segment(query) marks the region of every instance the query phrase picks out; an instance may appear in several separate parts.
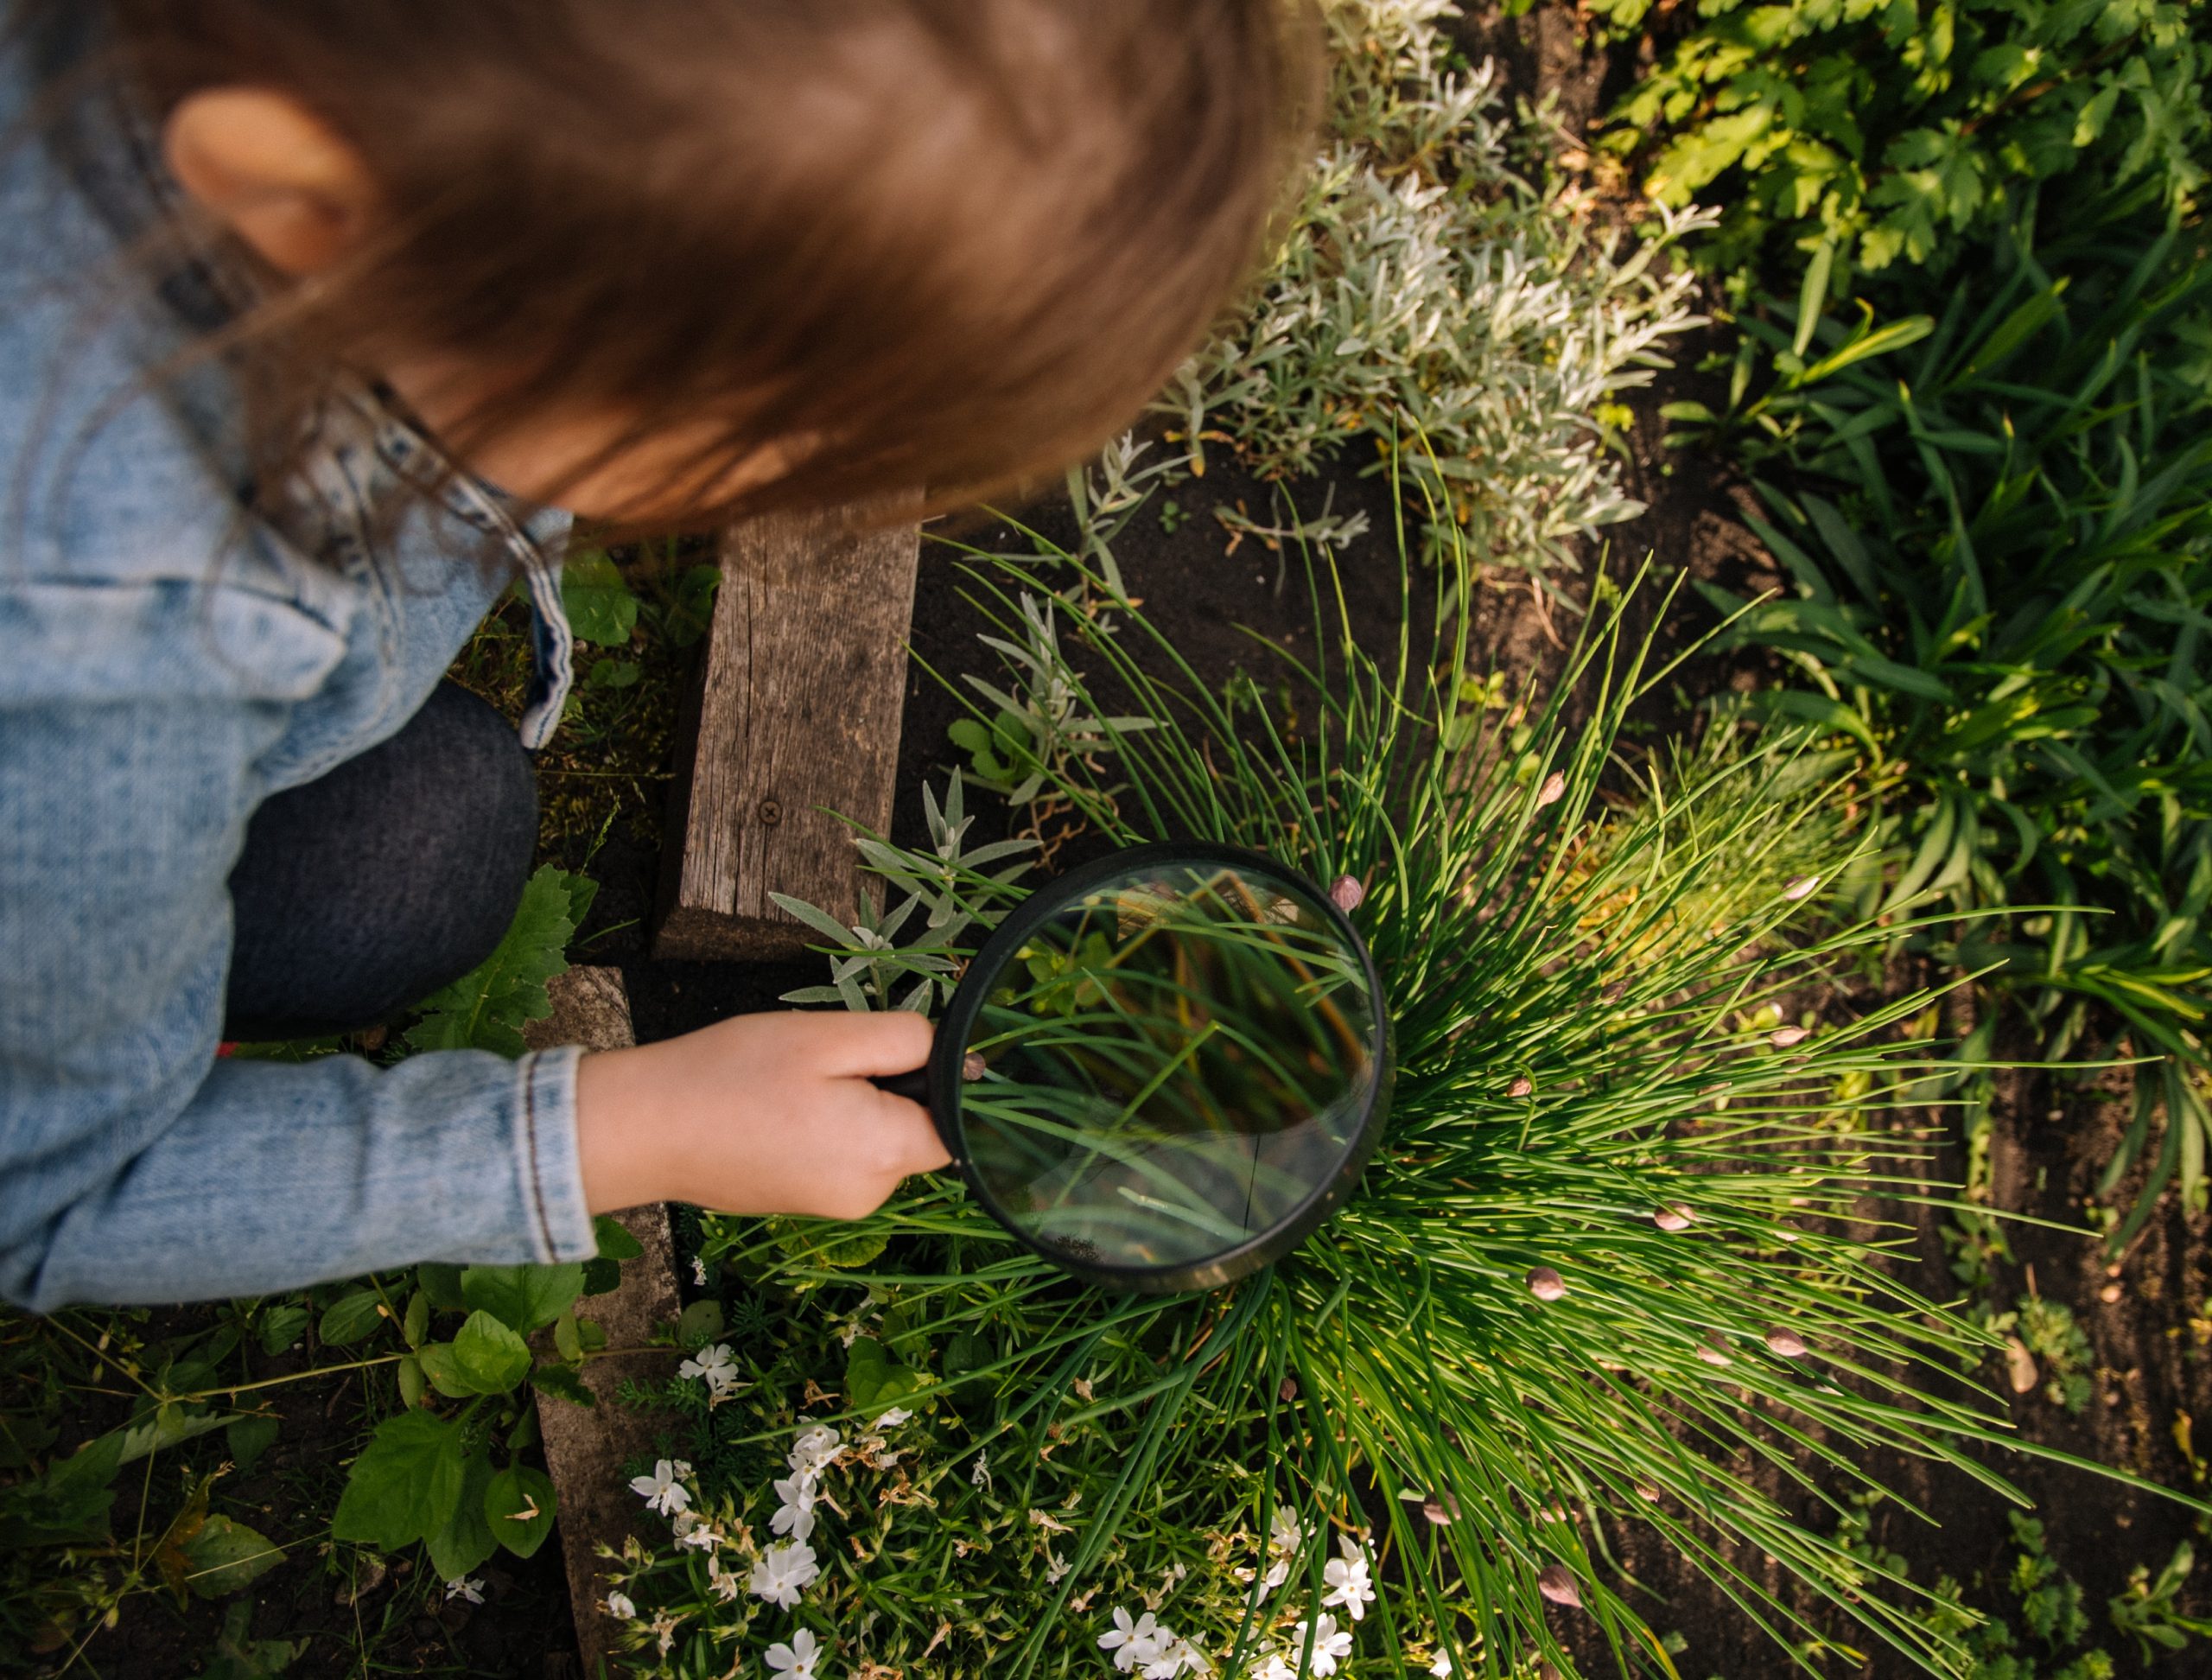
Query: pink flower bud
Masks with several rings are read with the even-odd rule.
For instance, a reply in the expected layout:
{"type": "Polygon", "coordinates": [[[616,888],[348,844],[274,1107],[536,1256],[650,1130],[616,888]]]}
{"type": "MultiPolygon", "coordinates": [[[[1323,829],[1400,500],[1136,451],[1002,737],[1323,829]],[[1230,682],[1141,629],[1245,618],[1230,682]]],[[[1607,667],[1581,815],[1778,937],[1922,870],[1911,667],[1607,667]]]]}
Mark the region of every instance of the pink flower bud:
{"type": "Polygon", "coordinates": [[[1820,886],[1820,876],[1806,875],[1793,879],[1782,889],[1782,895],[1787,901],[1800,901],[1810,895],[1820,886]]]}
{"type": "Polygon", "coordinates": [[[1661,1230],[1674,1232],[1687,1229],[1694,1221],[1694,1216],[1687,1205],[1676,1202],[1667,1204],[1653,1214],[1654,1224],[1661,1230]]]}
{"type": "Polygon", "coordinates": [[[962,1076],[964,1082],[976,1082],[983,1079],[988,1072],[988,1061],[981,1053],[970,1051],[963,1058],[962,1076]]]}
{"type": "Polygon", "coordinates": [[[1567,781],[1564,773],[1554,771],[1546,780],[1538,792],[1535,801],[1536,808],[1540,809],[1558,802],[1565,794],[1567,781]]]}
{"type": "Polygon", "coordinates": [[[1527,1272],[1525,1282],[1530,1292],[1541,1301],[1554,1301],[1563,1297],[1567,1290],[1560,1272],[1548,1267],[1537,1267],[1527,1272]]]}
{"type": "Polygon", "coordinates": [[[1648,1503],[1658,1504],[1662,1495],[1658,1488],[1649,1484],[1639,1482],[1635,1484],[1634,1490],[1637,1499],[1648,1503]]]}
{"type": "Polygon", "coordinates": [[[1719,1367],[1725,1367],[1732,1363],[1729,1356],[1719,1349],[1706,1343],[1700,1343],[1695,1349],[1697,1358],[1708,1365],[1719,1367]]]}
{"type": "Polygon", "coordinates": [[[1448,1525],[1459,1513],[1459,1506],[1455,1496],[1448,1492],[1430,1497],[1423,1502],[1422,1511],[1427,1520],[1436,1526],[1448,1525]]]}
{"type": "Polygon", "coordinates": [[[1330,900],[1340,910],[1347,913],[1356,910],[1364,900],[1364,888],[1357,879],[1349,875],[1338,876],[1329,888],[1330,900]]]}
{"type": "Polygon", "coordinates": [[[1580,1607],[1582,1602],[1578,1586],[1572,1574],[1563,1565],[1551,1564],[1545,1567],[1539,1574],[1537,1583],[1541,1596],[1553,1603],[1571,1607],[1580,1607]]]}
{"type": "Polygon", "coordinates": [[[1532,1081],[1526,1075],[1516,1078],[1508,1089],[1507,1094],[1510,1098],[1522,1098],[1531,1095],[1535,1088],[1532,1081]]]}
{"type": "Polygon", "coordinates": [[[1769,1349],[1778,1356],[1789,1359],[1799,1359],[1806,1356],[1808,1351],[1807,1346],[1798,1335],[1786,1329],[1777,1327],[1766,1333],[1764,1341],[1769,1349]]]}
{"type": "Polygon", "coordinates": [[[1770,1044],[1777,1048],[1786,1048],[1795,1046],[1810,1036],[1810,1029],[1797,1026],[1787,1026],[1777,1029],[1769,1034],[1770,1044]]]}

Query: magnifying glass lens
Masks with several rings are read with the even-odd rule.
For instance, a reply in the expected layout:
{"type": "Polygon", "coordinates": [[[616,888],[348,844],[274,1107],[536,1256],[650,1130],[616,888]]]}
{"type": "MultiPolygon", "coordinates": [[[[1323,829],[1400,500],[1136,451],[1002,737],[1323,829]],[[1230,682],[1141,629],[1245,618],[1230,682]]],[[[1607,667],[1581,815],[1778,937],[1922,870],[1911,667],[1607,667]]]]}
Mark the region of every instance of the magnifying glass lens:
{"type": "Polygon", "coordinates": [[[1382,1068],[1381,1015],[1362,953],[1308,882],[1255,865],[1156,861],[1087,882],[1000,957],[995,973],[969,977],[984,993],[967,1034],[958,1116],[970,1174],[1001,1218],[1037,1247],[1088,1270],[1139,1274],[1204,1264],[1287,1225],[1334,1188],[1361,1146],[1382,1068]]]}

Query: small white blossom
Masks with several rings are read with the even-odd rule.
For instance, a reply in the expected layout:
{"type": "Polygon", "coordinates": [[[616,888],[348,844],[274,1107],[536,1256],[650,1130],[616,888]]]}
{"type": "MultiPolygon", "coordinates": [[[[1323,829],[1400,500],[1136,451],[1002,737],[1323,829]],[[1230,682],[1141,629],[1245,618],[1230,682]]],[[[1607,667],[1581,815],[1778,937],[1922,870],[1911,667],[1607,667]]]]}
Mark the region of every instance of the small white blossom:
{"type": "Polygon", "coordinates": [[[710,1524],[701,1523],[695,1524],[677,1537],[677,1545],[712,1553],[724,1543],[724,1536],[710,1524]]]}
{"type": "Polygon", "coordinates": [[[1439,1680],[1450,1680],[1454,1672],[1454,1668],[1450,1652],[1447,1649],[1440,1647],[1433,1660],[1429,1666],[1428,1672],[1439,1680]]]}
{"type": "Polygon", "coordinates": [[[739,1379],[732,1350],[727,1344],[716,1344],[702,1349],[693,1358],[683,1361],[678,1366],[678,1378],[702,1379],[707,1384],[711,1397],[717,1401],[728,1396],[738,1386],[739,1379]]]}
{"type": "MultiPolygon", "coordinates": [[[[1335,1673],[1340,1663],[1350,1655],[1353,1640],[1350,1632],[1340,1632],[1333,1617],[1324,1613],[1314,1620],[1310,1672],[1322,1680],[1335,1673]]],[[[1294,1630],[1287,1647],[1294,1657],[1304,1651],[1307,1636],[1307,1624],[1301,1620],[1294,1630]]]]}
{"type": "Polygon", "coordinates": [[[690,1474],[689,1464],[664,1459],[657,1461],[653,1473],[632,1479],[632,1490],[645,1499],[648,1507],[672,1518],[690,1507],[690,1493],[680,1483],[680,1476],[690,1474]]]}
{"type": "Polygon", "coordinates": [[[779,1505],[772,1520],[772,1530],[801,1543],[810,1539],[815,1525],[814,1508],[818,1496],[815,1477],[796,1474],[772,1484],[779,1505]]]}
{"type": "Polygon", "coordinates": [[[709,1554],[707,1566],[710,1586],[722,1603],[733,1602],[740,1592],[741,1584],[739,1577],[734,1572],[723,1569],[717,1555],[709,1554]]]}
{"type": "Polygon", "coordinates": [[[1070,1567],[1064,1558],[1047,1549],[1046,1585],[1055,1585],[1070,1572],[1070,1567]]]}
{"type": "Polygon", "coordinates": [[[664,1610],[657,1613],[650,1626],[658,1640],[659,1654],[665,1657],[672,1647],[677,1620],[674,1615],[664,1610]]]}
{"type": "Polygon", "coordinates": [[[912,1410],[894,1406],[875,1419],[873,1428],[878,1431],[883,1431],[896,1428],[910,1421],[912,1416],[912,1410]]]}
{"type": "Polygon", "coordinates": [[[770,1548],[753,1566],[747,1582],[750,1592],[780,1608],[789,1609],[798,1602],[802,1591],[819,1577],[820,1569],[811,1548],[803,1543],[792,1542],[770,1548]]]}
{"type": "Polygon", "coordinates": [[[803,1477],[817,1476],[830,1467],[842,1455],[844,1449],[839,1432],[818,1423],[805,1429],[795,1440],[788,1459],[789,1467],[803,1477]]]}
{"type": "Polygon", "coordinates": [[[795,1633],[790,1644],[778,1643],[771,1645],[766,1652],[765,1660],[769,1669],[786,1680],[816,1680],[814,1666],[821,1653],[816,1637],[810,1629],[802,1628],[795,1633]]]}
{"type": "Polygon", "coordinates": [[[1345,1607],[1355,1623],[1363,1619],[1366,1606],[1375,1599],[1369,1560],[1363,1549],[1346,1536],[1340,1542],[1343,1557],[1328,1562],[1323,1571],[1324,1581],[1332,1590],[1321,1600],[1324,1606],[1345,1607]]]}
{"type": "Polygon", "coordinates": [[[624,1593],[617,1590],[609,1593],[604,1602],[604,1610],[608,1615],[623,1620],[635,1620],[637,1613],[633,1601],[624,1593]]]}
{"type": "Polygon", "coordinates": [[[988,1467],[988,1457],[986,1453],[979,1452],[971,1473],[970,1480],[972,1486],[986,1488],[992,1486],[991,1475],[988,1467]]]}
{"type": "Polygon", "coordinates": [[[705,1266],[702,1257],[694,1257],[691,1264],[695,1286],[703,1289],[708,1285],[708,1278],[705,1266]]]}
{"type": "Polygon", "coordinates": [[[485,1582],[480,1578],[459,1578],[444,1582],[446,1600],[461,1599],[470,1603],[480,1605],[485,1601],[482,1590],[485,1582]]]}
{"type": "Polygon", "coordinates": [[[1112,1613],[1114,1626],[1097,1639],[1099,1648],[1112,1653],[1116,1669],[1125,1673],[1157,1660],[1160,1641],[1160,1632],[1154,1616],[1148,1612],[1133,1622],[1127,1609],[1116,1607],[1112,1613]]]}
{"type": "Polygon", "coordinates": [[[1254,1677],[1252,1680],[1297,1680],[1297,1668],[1280,1651],[1271,1651],[1254,1677]]]}

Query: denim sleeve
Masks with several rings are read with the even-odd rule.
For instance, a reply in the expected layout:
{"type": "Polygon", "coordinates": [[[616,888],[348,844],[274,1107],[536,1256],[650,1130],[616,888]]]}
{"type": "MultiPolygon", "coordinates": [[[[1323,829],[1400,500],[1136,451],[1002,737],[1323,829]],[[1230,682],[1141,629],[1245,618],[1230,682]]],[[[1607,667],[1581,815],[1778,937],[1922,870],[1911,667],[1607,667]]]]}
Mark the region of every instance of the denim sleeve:
{"type": "Polygon", "coordinates": [[[81,658],[41,660],[51,684],[21,665],[0,676],[0,1295],[39,1311],[73,1302],[154,1303],[268,1291],[428,1259],[511,1263],[583,1257],[594,1250],[574,1137],[575,1050],[508,1060],[474,1051],[423,1054],[388,1070],[348,1057],[295,1066],[217,1059],[231,939],[227,878],[258,791],[255,765],[339,651],[340,640],[264,602],[218,601],[214,630],[253,643],[252,682],[241,689],[237,659],[209,664],[189,650],[209,629],[203,592],[29,586],[0,589],[0,646],[18,651],[77,641],[81,658]],[[102,670],[95,653],[137,662],[102,670]]]}

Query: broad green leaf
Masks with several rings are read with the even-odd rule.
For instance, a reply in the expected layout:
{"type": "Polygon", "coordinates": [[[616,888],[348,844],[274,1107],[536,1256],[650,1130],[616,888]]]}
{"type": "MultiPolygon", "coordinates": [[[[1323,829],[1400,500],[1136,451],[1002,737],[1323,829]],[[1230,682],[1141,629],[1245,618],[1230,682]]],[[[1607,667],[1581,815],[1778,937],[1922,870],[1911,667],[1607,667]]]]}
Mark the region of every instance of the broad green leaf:
{"type": "Polygon", "coordinates": [[[127,1464],[226,1426],[233,1414],[210,1410],[201,1405],[169,1403],[157,1407],[153,1416],[123,1431],[120,1462],[127,1464]]]}
{"type": "Polygon", "coordinates": [[[549,1324],[577,1299],[582,1290],[583,1267],[581,1262],[558,1263],[469,1267],[461,1273],[461,1288],[463,1299],[471,1308],[486,1312],[519,1334],[526,1335],[549,1324]]]}
{"type": "Polygon", "coordinates": [[[323,1342],[341,1347],[362,1340],[376,1329],[383,1315],[382,1298],[375,1289],[362,1289],[346,1294],[330,1305],[323,1313],[317,1330],[323,1342]]]}
{"type": "Polygon", "coordinates": [[[724,1316],[719,1302],[709,1298],[695,1301],[684,1308],[678,1319],[677,1334],[679,1344],[687,1348],[696,1348],[716,1340],[724,1334],[724,1316]]]}
{"type": "Polygon", "coordinates": [[[619,1219],[608,1215],[598,1215],[594,1219],[594,1234],[599,1257],[618,1262],[636,1258],[643,1255],[644,1248],[638,1239],[619,1219]]]}
{"type": "Polygon", "coordinates": [[[460,1498],[464,1477],[463,1436],[456,1425],[421,1410],[409,1410],[383,1422],[353,1465],[332,1524],[333,1537],[394,1551],[437,1532],[447,1524],[460,1498]]]}
{"type": "Polygon", "coordinates": [[[268,1308],[262,1314],[257,1333],[264,1352],[272,1356],[289,1349],[300,1340],[315,1316],[308,1307],[292,1301],[268,1308]]]}
{"type": "Polygon", "coordinates": [[[203,1599],[215,1599],[241,1590],[283,1561],[283,1550],[254,1529],[218,1513],[208,1517],[181,1547],[186,1566],[184,1580],[193,1594],[203,1599]]]}
{"type": "Polygon", "coordinates": [[[720,568],[710,563],[690,567],[677,582],[664,627],[671,644],[679,649],[690,646],[703,637],[711,625],[714,601],[723,577],[720,568]]]}
{"type": "Polygon", "coordinates": [[[519,1384],[525,1376],[531,1358],[531,1350],[519,1334],[486,1311],[472,1312],[454,1340],[456,1362],[486,1393],[503,1392],[519,1384]]]}
{"type": "Polygon", "coordinates": [[[513,1464],[491,1478],[480,1505],[490,1531],[505,1549],[525,1559],[536,1553],[553,1528],[557,1501],[554,1484],[542,1471],[513,1464]]]}
{"type": "Polygon", "coordinates": [[[439,1581],[463,1580],[491,1557],[499,1543],[485,1518],[485,1492],[494,1475],[489,1456],[480,1448],[467,1455],[461,1492],[448,1520],[425,1543],[439,1581]]]}
{"type": "Polygon", "coordinates": [[[569,556],[563,564],[561,584],[563,604],[571,631],[577,640],[600,646],[626,646],[636,627],[639,608],[637,598],[614,563],[603,550],[592,550],[569,556]]]}
{"type": "Polygon", "coordinates": [[[281,1423],[276,1416],[235,1416],[226,1428],[226,1444],[230,1455],[240,1475],[250,1474],[261,1457],[280,1435],[281,1423]]]}
{"type": "Polygon", "coordinates": [[[588,1407],[596,1405],[596,1397],[582,1384],[574,1369],[564,1365],[541,1364],[532,1366],[529,1379],[534,1388],[575,1404],[588,1407]]]}
{"type": "Polygon", "coordinates": [[[424,1263],[416,1269],[419,1287],[435,1309],[442,1311],[466,1311],[468,1306],[461,1291],[461,1277],[463,1268],[458,1265],[442,1263],[424,1263]]]}

